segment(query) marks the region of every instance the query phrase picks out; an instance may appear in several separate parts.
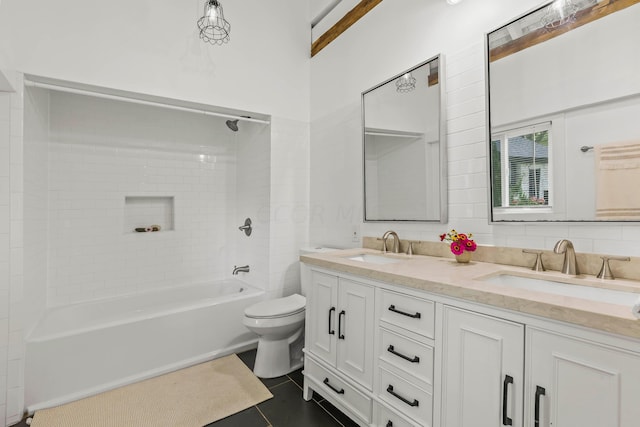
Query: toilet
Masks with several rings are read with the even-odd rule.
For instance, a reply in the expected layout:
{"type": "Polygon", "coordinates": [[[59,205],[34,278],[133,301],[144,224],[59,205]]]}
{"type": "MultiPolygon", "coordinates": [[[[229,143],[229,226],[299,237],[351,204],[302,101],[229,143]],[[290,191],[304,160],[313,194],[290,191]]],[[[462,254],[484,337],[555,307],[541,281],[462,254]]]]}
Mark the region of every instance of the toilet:
{"type": "MultiPolygon", "coordinates": [[[[261,378],[272,378],[285,375],[303,366],[304,327],[306,299],[306,290],[307,280],[303,279],[301,283],[301,294],[294,294],[286,297],[263,301],[255,304],[245,309],[243,323],[248,328],[259,336],[258,345],[253,371],[255,375],[261,378]]],[[[336,249],[319,247],[301,248],[300,254],[327,252],[336,249]]],[[[305,278],[306,271],[302,268],[301,275],[305,278]]]]}

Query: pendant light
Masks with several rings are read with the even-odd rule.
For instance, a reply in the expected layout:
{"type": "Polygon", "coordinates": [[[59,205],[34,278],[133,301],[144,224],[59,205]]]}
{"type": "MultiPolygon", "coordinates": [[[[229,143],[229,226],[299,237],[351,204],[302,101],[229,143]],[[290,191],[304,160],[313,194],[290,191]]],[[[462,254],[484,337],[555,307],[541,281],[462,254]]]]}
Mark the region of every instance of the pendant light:
{"type": "Polygon", "coordinates": [[[200,38],[204,41],[216,45],[221,45],[230,41],[230,26],[229,22],[225,20],[222,7],[218,0],[205,0],[204,9],[204,15],[196,22],[200,31],[199,34],[200,38]]]}
{"type": "Polygon", "coordinates": [[[409,71],[402,76],[397,79],[395,83],[397,92],[403,93],[411,91],[415,89],[416,85],[416,80],[409,71]]]}

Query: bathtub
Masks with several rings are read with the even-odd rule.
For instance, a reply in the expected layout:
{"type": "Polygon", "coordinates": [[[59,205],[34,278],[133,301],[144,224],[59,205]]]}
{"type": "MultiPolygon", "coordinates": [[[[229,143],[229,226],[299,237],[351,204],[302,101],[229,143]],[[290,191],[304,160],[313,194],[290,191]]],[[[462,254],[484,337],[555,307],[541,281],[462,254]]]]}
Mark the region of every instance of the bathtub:
{"type": "Polygon", "coordinates": [[[221,281],[87,303],[51,308],[46,312],[26,339],[25,370],[25,404],[29,414],[39,409],[54,406],[215,358],[256,347],[257,337],[243,325],[242,320],[245,308],[265,298],[264,292],[234,280],[221,281]]]}

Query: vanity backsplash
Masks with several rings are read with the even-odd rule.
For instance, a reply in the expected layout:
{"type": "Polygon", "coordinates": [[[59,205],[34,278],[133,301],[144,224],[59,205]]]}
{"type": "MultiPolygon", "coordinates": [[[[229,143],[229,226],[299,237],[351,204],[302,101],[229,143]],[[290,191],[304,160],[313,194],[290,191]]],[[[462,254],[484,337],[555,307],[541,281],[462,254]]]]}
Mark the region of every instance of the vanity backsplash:
{"type": "MultiPolygon", "coordinates": [[[[536,254],[523,253],[523,248],[488,246],[478,245],[476,250],[473,254],[473,260],[498,264],[533,268],[536,260],[536,254]]],[[[405,253],[410,241],[412,245],[413,254],[440,257],[453,258],[449,245],[439,242],[412,240],[400,240],[400,252],[405,253]]],[[[612,259],[609,265],[615,278],[631,280],[640,280],[640,257],[630,257],[630,261],[617,261],[612,259]]],[[[602,255],[590,253],[576,253],[578,268],[580,274],[595,276],[599,273],[603,263],[602,255]]],[[[542,253],[542,261],[546,270],[561,271],[565,255],[554,253],[552,249],[547,250],[535,250],[542,253]]],[[[383,243],[379,237],[365,237],[363,239],[363,247],[369,249],[382,250],[383,243]]]]}

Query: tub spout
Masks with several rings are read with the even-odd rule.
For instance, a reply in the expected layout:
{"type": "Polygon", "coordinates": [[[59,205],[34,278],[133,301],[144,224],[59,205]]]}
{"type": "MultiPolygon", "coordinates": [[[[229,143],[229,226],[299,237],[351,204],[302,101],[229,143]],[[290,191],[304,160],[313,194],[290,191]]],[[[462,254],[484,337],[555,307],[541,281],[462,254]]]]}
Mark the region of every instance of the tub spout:
{"type": "Polygon", "coordinates": [[[249,264],[244,266],[239,266],[241,267],[234,266],[233,273],[231,274],[236,275],[240,272],[249,272],[250,270],[249,264]]]}

